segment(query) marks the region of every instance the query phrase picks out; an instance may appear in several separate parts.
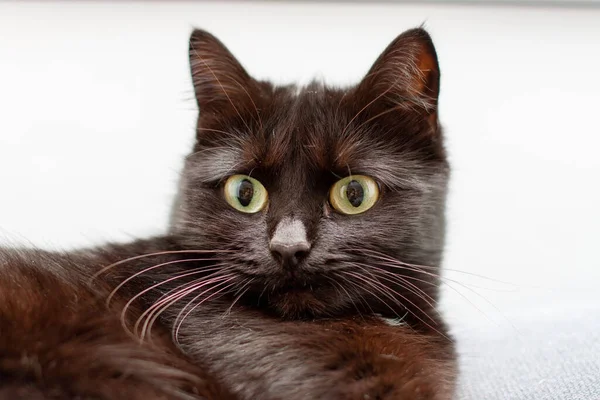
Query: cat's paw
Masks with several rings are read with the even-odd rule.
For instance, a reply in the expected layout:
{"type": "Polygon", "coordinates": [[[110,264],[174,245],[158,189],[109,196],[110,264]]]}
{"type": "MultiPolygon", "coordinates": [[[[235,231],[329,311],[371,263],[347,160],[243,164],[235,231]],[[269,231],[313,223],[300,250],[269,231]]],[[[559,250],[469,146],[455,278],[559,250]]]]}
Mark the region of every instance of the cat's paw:
{"type": "Polygon", "coordinates": [[[449,370],[445,365],[440,365],[438,369],[428,361],[419,362],[404,360],[394,355],[384,354],[356,354],[352,355],[343,355],[327,366],[332,373],[336,373],[343,383],[334,388],[329,397],[333,399],[346,400],[449,400],[452,396],[452,386],[443,375],[449,370]]]}

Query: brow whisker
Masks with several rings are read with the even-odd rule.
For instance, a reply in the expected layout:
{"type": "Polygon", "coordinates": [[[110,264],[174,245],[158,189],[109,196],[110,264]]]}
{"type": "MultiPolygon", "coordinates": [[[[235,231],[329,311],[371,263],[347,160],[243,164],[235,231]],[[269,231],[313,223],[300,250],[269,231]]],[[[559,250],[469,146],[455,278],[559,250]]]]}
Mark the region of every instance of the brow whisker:
{"type": "Polygon", "coordinates": [[[360,114],[364,112],[364,111],[378,100],[387,94],[393,87],[394,86],[390,86],[390,87],[380,94],[360,109],[348,123],[342,131],[342,136],[344,135],[349,127],[360,114]]]}

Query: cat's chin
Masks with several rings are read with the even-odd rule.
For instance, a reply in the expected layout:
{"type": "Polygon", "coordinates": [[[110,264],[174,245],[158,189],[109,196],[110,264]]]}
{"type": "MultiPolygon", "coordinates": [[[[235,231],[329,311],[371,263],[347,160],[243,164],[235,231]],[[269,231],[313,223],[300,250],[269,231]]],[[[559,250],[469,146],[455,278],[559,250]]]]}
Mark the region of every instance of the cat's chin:
{"type": "Polygon", "coordinates": [[[327,306],[322,302],[315,298],[313,294],[304,290],[303,292],[295,292],[282,294],[273,299],[270,299],[270,308],[282,317],[294,319],[299,318],[311,318],[323,315],[327,315],[327,306]]]}
{"type": "Polygon", "coordinates": [[[290,319],[309,319],[321,317],[331,317],[343,315],[356,311],[356,306],[350,297],[350,292],[344,291],[349,296],[342,296],[342,292],[326,280],[319,276],[285,274],[256,280],[239,301],[251,307],[258,307],[266,311],[272,312],[283,318],[290,319]]]}
{"type": "Polygon", "coordinates": [[[326,316],[332,316],[339,313],[341,308],[340,300],[334,291],[329,288],[322,287],[316,290],[309,288],[290,288],[270,294],[268,298],[268,307],[284,318],[310,318],[326,316]]]}

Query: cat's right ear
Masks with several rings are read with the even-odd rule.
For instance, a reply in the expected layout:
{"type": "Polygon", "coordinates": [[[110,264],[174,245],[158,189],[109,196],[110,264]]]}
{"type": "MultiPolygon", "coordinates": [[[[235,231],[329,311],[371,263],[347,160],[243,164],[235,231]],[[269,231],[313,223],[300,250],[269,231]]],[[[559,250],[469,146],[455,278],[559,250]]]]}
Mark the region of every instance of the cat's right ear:
{"type": "Polygon", "coordinates": [[[440,81],[440,72],[436,52],[430,36],[424,29],[418,28],[406,31],[397,37],[383,52],[375,62],[366,76],[358,86],[356,93],[363,99],[365,109],[370,108],[378,104],[386,111],[403,110],[410,110],[417,115],[421,115],[430,125],[433,131],[437,131],[437,109],[440,81]]]}
{"type": "Polygon", "coordinates": [[[189,53],[191,73],[196,99],[201,112],[209,111],[222,113],[232,109],[237,110],[236,105],[251,100],[251,95],[256,83],[232,54],[217,38],[205,31],[196,29],[191,35],[189,43],[189,53]]]}

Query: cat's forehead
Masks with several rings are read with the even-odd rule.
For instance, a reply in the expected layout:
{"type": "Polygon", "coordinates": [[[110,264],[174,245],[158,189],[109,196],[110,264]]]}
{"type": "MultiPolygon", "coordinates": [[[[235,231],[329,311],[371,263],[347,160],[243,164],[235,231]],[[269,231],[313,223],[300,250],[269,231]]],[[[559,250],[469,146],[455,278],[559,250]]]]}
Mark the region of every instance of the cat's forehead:
{"type": "Polygon", "coordinates": [[[340,103],[343,94],[338,91],[328,89],[322,85],[313,84],[303,88],[296,89],[287,102],[280,102],[270,117],[271,135],[268,135],[262,162],[267,166],[275,167],[279,164],[288,164],[290,160],[322,169],[328,169],[335,168],[338,161],[343,161],[334,155],[339,153],[339,146],[344,140],[344,129],[348,129],[348,120],[340,103]]]}
{"type": "Polygon", "coordinates": [[[370,175],[390,186],[415,186],[404,178],[414,176],[415,169],[423,170],[418,158],[411,153],[402,137],[404,131],[411,128],[396,120],[398,124],[392,128],[382,125],[366,124],[360,114],[361,108],[356,106],[351,92],[329,88],[317,83],[299,89],[295,87],[274,88],[267,101],[252,106],[249,113],[235,116],[234,120],[222,120],[209,127],[199,126],[200,134],[205,138],[197,152],[203,155],[198,162],[198,170],[206,181],[220,180],[233,173],[255,174],[261,171],[273,172],[290,180],[290,175],[294,175],[293,179],[304,180],[311,175],[329,173],[338,176],[345,176],[351,173],[370,175]]]}
{"type": "Polygon", "coordinates": [[[236,158],[238,164],[250,167],[277,168],[290,164],[310,166],[321,169],[331,169],[337,166],[346,167],[345,155],[349,147],[356,147],[356,138],[349,134],[351,130],[348,113],[340,102],[343,98],[344,92],[327,88],[321,84],[312,84],[305,87],[290,86],[273,88],[267,96],[245,113],[235,113],[234,118],[219,119],[206,126],[199,124],[200,147],[207,149],[221,149],[223,158],[229,160],[236,158]]]}
{"type": "Polygon", "coordinates": [[[253,125],[243,139],[238,141],[244,162],[255,167],[280,170],[292,166],[296,169],[316,171],[345,171],[352,167],[356,167],[355,163],[367,156],[366,149],[376,147],[375,141],[365,129],[358,130],[352,123],[352,112],[342,102],[345,92],[328,88],[322,85],[313,84],[302,88],[289,88],[285,101],[280,97],[261,110],[261,119],[253,118],[246,120],[242,129],[247,129],[246,125],[253,125]]]}

